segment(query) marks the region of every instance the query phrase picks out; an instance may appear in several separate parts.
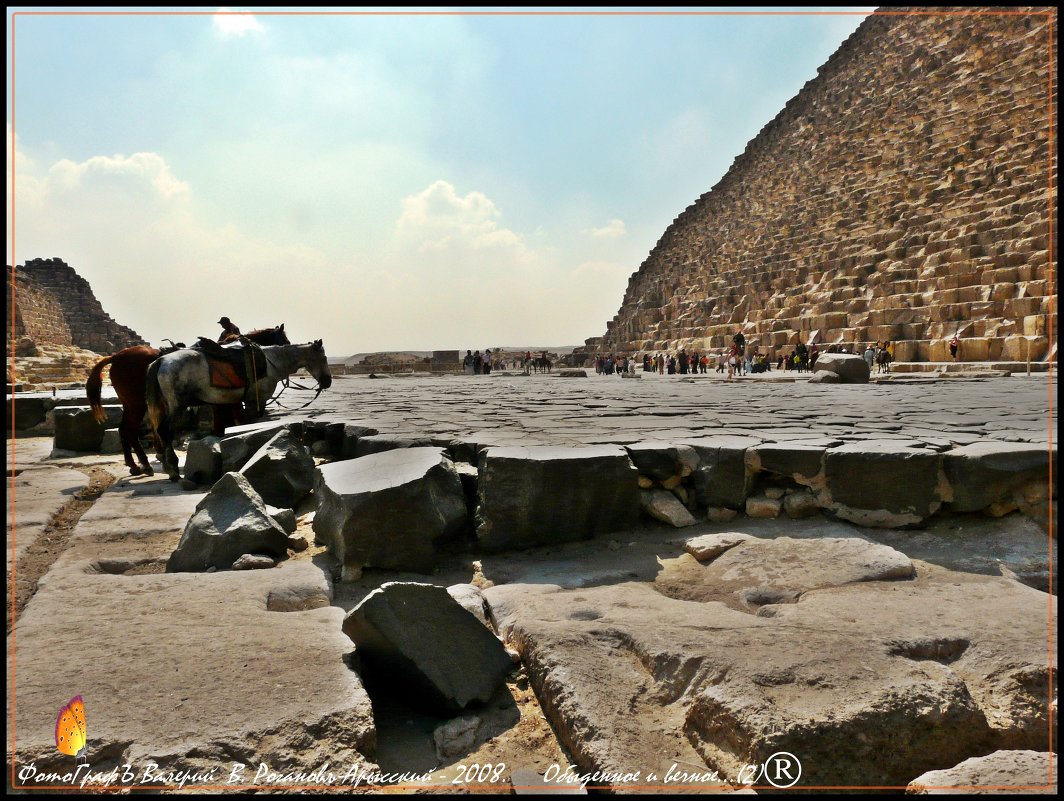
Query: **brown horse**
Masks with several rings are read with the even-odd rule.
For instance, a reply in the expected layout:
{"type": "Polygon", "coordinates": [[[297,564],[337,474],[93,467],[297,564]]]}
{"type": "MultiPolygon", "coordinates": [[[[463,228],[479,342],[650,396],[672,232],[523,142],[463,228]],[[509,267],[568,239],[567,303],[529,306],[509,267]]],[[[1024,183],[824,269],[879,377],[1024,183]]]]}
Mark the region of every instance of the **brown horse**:
{"type": "MultiPolygon", "coordinates": [[[[93,367],[86,385],[86,393],[95,419],[102,424],[107,418],[101,399],[103,369],[110,364],[110,379],[123,410],[119,431],[125,462],[132,475],[155,474],[139,441],[139,432],[147,411],[145,383],[149,365],[164,352],[145,344],[123,349],[101,360],[93,367]],[[141,466],[133,462],[134,451],[141,466]]],[[[282,323],[279,327],[252,331],[245,337],[261,345],[290,345],[282,323]]],[[[226,422],[233,419],[235,410],[227,408],[222,413],[215,415],[215,428],[224,427],[226,422]]]]}

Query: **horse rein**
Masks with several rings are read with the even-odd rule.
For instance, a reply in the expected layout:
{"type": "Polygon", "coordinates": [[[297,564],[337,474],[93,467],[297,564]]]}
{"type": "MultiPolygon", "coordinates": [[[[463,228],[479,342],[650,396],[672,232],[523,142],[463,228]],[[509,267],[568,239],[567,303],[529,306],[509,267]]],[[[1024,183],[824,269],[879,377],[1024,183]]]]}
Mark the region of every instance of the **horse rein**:
{"type": "MultiPolygon", "coordinates": [[[[323,389],[319,384],[313,397],[300,407],[287,407],[280,403],[278,399],[283,392],[291,386],[293,389],[308,391],[314,390],[314,388],[291,382],[290,376],[286,376],[279,382],[281,389],[269,399],[263,407],[264,410],[272,404],[276,404],[278,408],[297,411],[307,407],[319,396],[323,389]]],[[[269,365],[269,356],[264,352],[263,351],[269,365]]]]}

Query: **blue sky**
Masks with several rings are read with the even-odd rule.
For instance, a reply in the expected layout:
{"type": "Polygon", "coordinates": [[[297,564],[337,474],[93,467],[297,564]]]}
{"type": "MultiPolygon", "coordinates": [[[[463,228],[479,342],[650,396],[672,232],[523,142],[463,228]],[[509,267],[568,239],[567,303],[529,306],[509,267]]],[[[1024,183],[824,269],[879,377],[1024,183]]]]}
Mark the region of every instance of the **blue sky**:
{"type": "Polygon", "coordinates": [[[107,313],[154,343],[216,333],[221,314],[246,329],[283,323],[295,342],[321,338],[333,358],[361,351],[573,344],[601,334],[619,307],[627,282],[675,216],[720,179],[751,138],[792,98],[863,19],[863,14],[655,14],[273,14],[242,7],[187,9],[201,14],[32,14],[34,7],[8,8],[9,83],[8,88],[8,187],[12,186],[11,151],[15,147],[15,229],[8,215],[8,262],[57,255],[86,277],[107,313]]]}

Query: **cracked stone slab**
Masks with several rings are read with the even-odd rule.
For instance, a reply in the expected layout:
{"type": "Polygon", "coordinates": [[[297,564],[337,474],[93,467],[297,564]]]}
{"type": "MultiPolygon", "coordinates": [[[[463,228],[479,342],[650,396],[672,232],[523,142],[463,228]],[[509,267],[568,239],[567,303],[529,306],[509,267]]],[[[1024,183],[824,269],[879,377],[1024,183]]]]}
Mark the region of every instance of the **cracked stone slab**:
{"type": "Polygon", "coordinates": [[[760,764],[780,749],[796,754],[803,764],[802,784],[844,786],[880,785],[903,786],[925,771],[952,766],[968,756],[999,748],[1035,748],[1048,737],[1049,675],[1047,661],[1048,595],[1007,580],[962,574],[921,564],[917,578],[909,581],[865,581],[809,591],[796,603],[766,607],[770,614],[756,615],[731,609],[718,601],[690,601],[663,596],[644,582],[566,590],[539,584],[497,585],[485,591],[498,627],[519,651],[549,718],[582,770],[658,769],[678,760],[715,769],[734,782],[745,764],[760,764]]]}

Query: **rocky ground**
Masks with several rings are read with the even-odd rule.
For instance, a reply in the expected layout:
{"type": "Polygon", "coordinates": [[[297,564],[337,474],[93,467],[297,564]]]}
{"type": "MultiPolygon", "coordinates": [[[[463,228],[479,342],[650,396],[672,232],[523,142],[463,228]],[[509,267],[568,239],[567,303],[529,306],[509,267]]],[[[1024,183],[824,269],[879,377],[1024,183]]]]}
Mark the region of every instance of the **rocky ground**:
{"type": "MultiPolygon", "coordinates": [[[[9,439],[9,474],[15,488],[8,556],[15,602],[9,634],[9,741],[29,785],[74,765],[54,750],[55,712],[75,694],[86,698],[90,769],[99,776],[131,764],[141,785],[326,790],[347,771],[405,775],[400,782],[362,782],[361,791],[507,790],[575,774],[613,792],[705,792],[742,784],[769,791],[796,767],[777,763],[784,751],[801,762],[801,788],[933,787],[986,783],[1047,789],[1050,775],[1045,756],[1057,707],[1051,665],[1056,549],[1039,523],[1015,512],[998,517],[942,512],[916,530],[870,529],[826,517],[706,520],[679,529],[652,520],[588,540],[484,554],[471,538],[453,541],[430,575],[366,568],[356,581],[337,581],[342,568],[320,544],[291,552],[272,570],[165,573],[165,565],[204,492],[154,477],[127,477],[118,456],[53,453],[51,438],[9,439]],[[489,703],[444,717],[363,680],[353,643],[340,630],[345,615],[382,584],[397,581],[475,585],[491,607],[490,623],[520,659],[489,703]]],[[[609,441],[679,429],[671,408],[682,413],[685,435],[710,427],[714,406],[695,402],[698,385],[597,379],[580,397],[567,378],[525,385],[501,376],[476,399],[439,391],[442,379],[398,379],[377,394],[362,388],[386,383],[360,379],[320,411],[373,422],[379,429],[401,434],[439,410],[436,433],[539,441],[557,436],[609,441]]],[[[759,430],[937,438],[1010,434],[1039,441],[1041,386],[940,383],[937,403],[923,385],[873,397],[804,386],[767,415],[765,404],[784,398],[775,387],[719,389],[762,413],[759,430]],[[905,426],[893,429],[862,409],[886,402],[904,411],[905,426]]],[[[296,535],[314,543],[314,497],[299,504],[296,535]]],[[[735,411],[727,422],[738,430],[756,423],[735,411]]]]}

